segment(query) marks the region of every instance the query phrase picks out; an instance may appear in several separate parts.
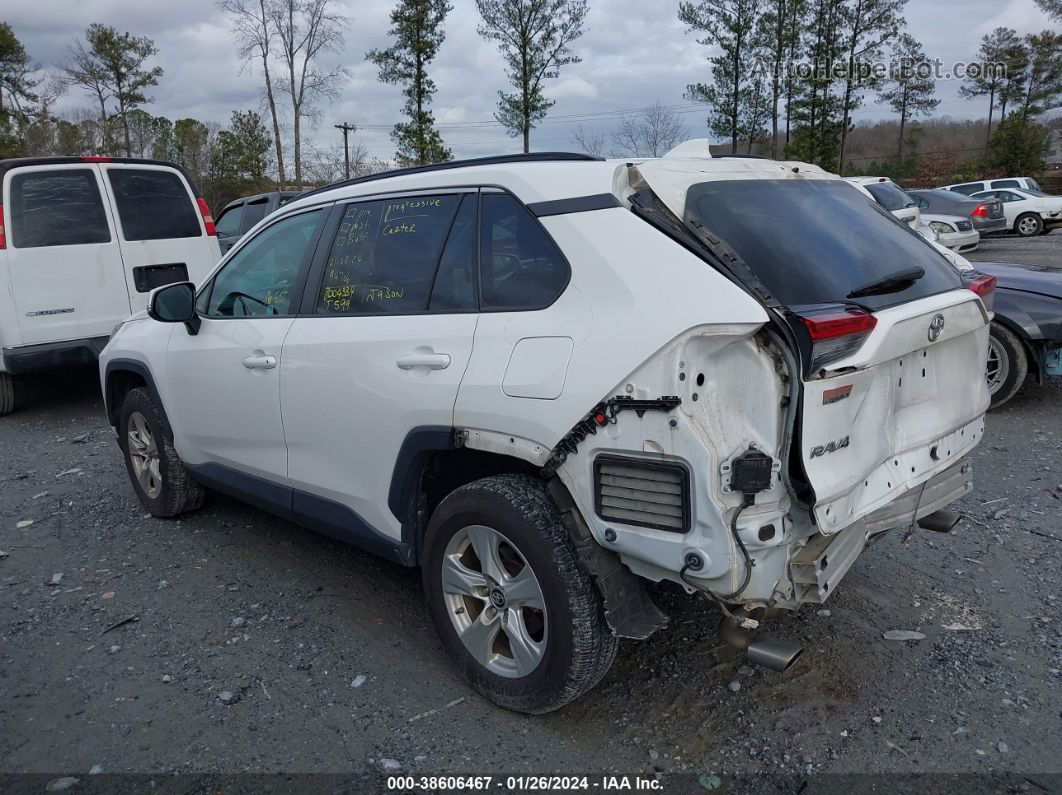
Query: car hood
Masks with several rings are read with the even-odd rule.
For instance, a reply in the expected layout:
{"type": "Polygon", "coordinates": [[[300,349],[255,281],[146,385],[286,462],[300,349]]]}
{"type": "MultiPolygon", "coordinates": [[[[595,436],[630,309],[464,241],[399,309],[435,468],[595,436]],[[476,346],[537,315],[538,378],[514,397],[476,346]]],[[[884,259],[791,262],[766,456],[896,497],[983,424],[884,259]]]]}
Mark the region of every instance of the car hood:
{"type": "Polygon", "coordinates": [[[973,265],[978,270],[996,277],[998,287],[1035,293],[1056,298],[1062,299],[1062,270],[1043,266],[1012,263],[978,262],[973,265]]]}

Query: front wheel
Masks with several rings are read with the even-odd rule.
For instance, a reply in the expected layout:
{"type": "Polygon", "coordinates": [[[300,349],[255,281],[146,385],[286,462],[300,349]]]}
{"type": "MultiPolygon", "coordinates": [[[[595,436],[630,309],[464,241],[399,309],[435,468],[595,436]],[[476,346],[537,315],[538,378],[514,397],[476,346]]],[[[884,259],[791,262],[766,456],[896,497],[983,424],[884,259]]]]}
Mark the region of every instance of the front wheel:
{"type": "Polygon", "coordinates": [[[504,475],[486,478],[459,488],[440,503],[428,525],[422,562],[424,587],[432,618],[445,649],[474,688],[496,704],[518,712],[543,713],[557,709],[587,692],[609,671],[619,645],[605,622],[602,599],[578,556],[557,509],[541,481],[528,476],[504,475]]]}
{"type": "Polygon", "coordinates": [[[130,391],[122,403],[119,421],[119,441],[133,488],[142,504],[152,516],[163,518],[173,517],[201,506],[205,496],[202,487],[190,478],[160,420],[158,410],[148,390],[142,387],[130,391]]]}
{"type": "Polygon", "coordinates": [[[1014,228],[1018,235],[1025,237],[1032,237],[1041,234],[1044,228],[1043,220],[1040,216],[1032,213],[1026,213],[1017,218],[1014,228]]]}
{"type": "Polygon", "coordinates": [[[1010,400],[1022,386],[1028,371],[1028,359],[1023,343],[1013,332],[998,323],[992,322],[990,332],[986,376],[991,402],[991,408],[998,408],[1010,400]]]}

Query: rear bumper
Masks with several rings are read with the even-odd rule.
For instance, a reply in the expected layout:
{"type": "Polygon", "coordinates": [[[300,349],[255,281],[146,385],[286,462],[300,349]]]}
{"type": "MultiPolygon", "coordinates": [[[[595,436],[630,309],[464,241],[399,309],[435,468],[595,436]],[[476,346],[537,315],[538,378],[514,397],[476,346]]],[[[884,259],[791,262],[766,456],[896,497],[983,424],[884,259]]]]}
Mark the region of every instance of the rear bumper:
{"type": "Polygon", "coordinates": [[[879,509],[832,536],[816,535],[794,555],[791,564],[791,575],[795,588],[796,602],[824,602],[861,553],[870,539],[890,529],[912,526],[919,520],[957,500],[972,490],[972,464],[965,456],[947,469],[930,478],[924,484],[905,493],[891,503],[879,509]]]}
{"type": "Polygon", "coordinates": [[[90,366],[96,363],[100,353],[107,344],[109,336],[97,337],[9,348],[2,349],[2,370],[15,375],[70,366],[90,366]]]}
{"type": "Polygon", "coordinates": [[[1000,219],[973,220],[974,229],[982,235],[992,234],[1006,232],[1008,228],[1006,218],[998,218],[1000,219]]]}

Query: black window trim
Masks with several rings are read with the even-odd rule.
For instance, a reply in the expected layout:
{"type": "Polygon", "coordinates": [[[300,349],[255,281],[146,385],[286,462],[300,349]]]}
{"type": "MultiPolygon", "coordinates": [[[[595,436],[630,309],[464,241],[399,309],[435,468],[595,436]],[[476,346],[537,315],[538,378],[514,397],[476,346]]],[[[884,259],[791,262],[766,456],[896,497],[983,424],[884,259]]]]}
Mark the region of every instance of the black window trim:
{"type": "Polygon", "coordinates": [[[190,240],[202,238],[206,235],[205,221],[198,205],[198,198],[195,194],[193,186],[188,178],[181,170],[174,166],[162,164],[111,162],[99,163],[101,175],[105,177],[104,181],[107,187],[109,199],[113,199],[114,223],[120,242],[127,243],[153,242],[160,240],[190,240]],[[140,170],[159,171],[174,174],[183,186],[190,200],[199,229],[198,235],[175,238],[159,238],[130,240],[126,240],[124,225],[117,204],[117,197],[109,174],[111,170],[120,171],[140,170]]]}
{"type": "Polygon", "coordinates": [[[10,169],[6,173],[0,172],[3,178],[0,182],[0,227],[4,227],[4,219],[2,213],[4,193],[11,197],[10,208],[12,223],[7,235],[7,244],[13,251],[52,248],[69,245],[109,245],[119,241],[117,223],[111,211],[106,188],[101,171],[95,163],[83,162],[62,162],[60,163],[30,164],[24,166],[10,169]],[[38,246],[20,247],[16,244],[15,235],[13,189],[13,182],[16,177],[21,175],[53,173],[72,170],[88,170],[95,178],[95,186],[106,223],[107,240],[89,243],[56,244],[48,246],[38,246]]]}
{"type": "Polygon", "coordinates": [[[274,225],[295,216],[316,211],[322,215],[308,245],[291,290],[292,296],[290,307],[297,307],[300,302],[299,297],[305,295],[306,281],[320,245],[323,231],[330,221],[329,212],[335,209],[325,205],[318,204],[296,209],[274,219],[252,238],[244,236],[207,279],[203,283],[197,292],[195,301],[197,314],[203,321],[216,321],[289,319],[299,317],[299,313],[290,311],[284,314],[275,314],[244,316],[213,316],[199,310],[199,300],[207,292],[206,306],[209,307],[216,278],[231,262],[247,243],[263,234],[274,225]]]}

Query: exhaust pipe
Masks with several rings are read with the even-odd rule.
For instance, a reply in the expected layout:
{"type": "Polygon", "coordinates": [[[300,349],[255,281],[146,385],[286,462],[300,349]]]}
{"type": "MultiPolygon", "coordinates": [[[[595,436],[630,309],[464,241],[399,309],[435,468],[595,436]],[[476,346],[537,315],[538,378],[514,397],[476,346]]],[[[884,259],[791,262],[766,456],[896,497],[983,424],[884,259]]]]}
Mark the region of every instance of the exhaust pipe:
{"type": "Polygon", "coordinates": [[[771,638],[754,639],[752,634],[729,618],[725,617],[720,623],[719,632],[725,643],[746,652],[748,662],[777,671],[786,671],[803,652],[803,647],[797,644],[782,640],[771,638]]]}
{"type": "Polygon", "coordinates": [[[917,522],[920,527],[927,530],[944,533],[948,532],[957,524],[962,516],[956,511],[948,509],[941,509],[925,516],[917,522]]]}

